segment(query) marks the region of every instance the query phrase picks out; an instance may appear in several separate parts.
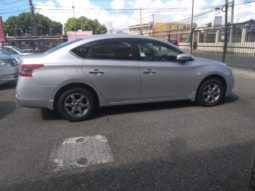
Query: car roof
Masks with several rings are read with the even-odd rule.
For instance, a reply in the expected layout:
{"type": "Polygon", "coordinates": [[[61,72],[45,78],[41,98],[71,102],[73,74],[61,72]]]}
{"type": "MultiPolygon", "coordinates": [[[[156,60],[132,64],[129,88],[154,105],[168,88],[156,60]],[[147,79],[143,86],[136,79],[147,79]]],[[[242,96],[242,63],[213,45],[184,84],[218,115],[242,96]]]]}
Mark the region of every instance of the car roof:
{"type": "MultiPolygon", "coordinates": [[[[111,35],[113,34],[102,34],[98,35],[94,35],[81,38],[77,38],[70,41],[70,44],[66,44],[66,46],[60,47],[57,46],[55,50],[54,49],[54,48],[48,51],[44,52],[49,55],[53,55],[53,56],[60,53],[63,54],[64,54],[68,51],[72,50],[72,49],[85,44],[100,40],[115,39],[127,38],[130,39],[142,39],[155,40],[169,45],[173,47],[181,52],[183,52],[183,50],[179,49],[180,48],[174,45],[175,44],[170,43],[166,40],[163,40],[159,38],[146,36],[138,35],[133,35],[117,34],[111,35]]],[[[61,46],[60,44],[59,46],[61,46]]]]}
{"type": "Polygon", "coordinates": [[[98,35],[94,35],[82,38],[85,39],[98,40],[119,38],[128,38],[133,39],[131,38],[140,39],[146,39],[157,40],[167,42],[163,40],[156,37],[145,36],[141,35],[135,35],[119,34],[100,34],[98,35]]]}
{"type": "Polygon", "coordinates": [[[78,43],[74,43],[74,45],[80,45],[87,42],[92,42],[98,40],[116,39],[124,38],[133,39],[141,39],[154,40],[171,45],[172,46],[182,52],[184,51],[180,49],[180,48],[171,43],[170,43],[166,40],[155,37],[139,35],[121,34],[102,34],[98,35],[95,35],[89,36],[82,38],[81,39],[83,40],[76,42],[78,43]]]}

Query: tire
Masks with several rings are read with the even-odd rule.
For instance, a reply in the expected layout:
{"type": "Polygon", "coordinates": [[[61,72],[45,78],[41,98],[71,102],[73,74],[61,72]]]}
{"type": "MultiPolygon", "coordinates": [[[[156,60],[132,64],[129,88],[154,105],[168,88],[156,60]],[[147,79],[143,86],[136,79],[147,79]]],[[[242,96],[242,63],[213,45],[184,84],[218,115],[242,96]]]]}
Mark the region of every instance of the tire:
{"type": "Polygon", "coordinates": [[[73,122],[80,121],[90,119],[95,113],[97,107],[97,103],[96,99],[91,91],[87,89],[83,88],[70,88],[63,92],[59,97],[57,101],[57,109],[60,114],[66,119],[70,121],[75,121],[73,122]]]}
{"type": "Polygon", "coordinates": [[[211,78],[202,82],[198,89],[196,98],[196,102],[200,105],[206,107],[210,107],[215,106],[221,103],[224,97],[226,89],[225,88],[224,84],[219,79],[215,78],[211,78]]]}

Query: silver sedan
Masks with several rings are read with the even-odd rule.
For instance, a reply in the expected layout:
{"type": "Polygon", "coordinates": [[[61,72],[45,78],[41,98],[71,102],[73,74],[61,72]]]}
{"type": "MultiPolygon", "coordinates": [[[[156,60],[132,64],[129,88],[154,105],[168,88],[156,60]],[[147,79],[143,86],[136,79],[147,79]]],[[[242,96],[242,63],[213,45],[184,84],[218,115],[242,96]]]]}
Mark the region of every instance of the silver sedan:
{"type": "Polygon", "coordinates": [[[90,118],[95,112],[98,106],[106,106],[177,100],[189,100],[194,101],[203,106],[214,106],[220,104],[225,96],[231,95],[234,83],[234,78],[231,69],[224,63],[217,61],[200,58],[187,54],[172,44],[162,40],[155,38],[141,36],[121,35],[97,35],[64,43],[42,54],[23,57],[19,71],[20,75],[16,90],[16,98],[21,105],[28,107],[33,107],[46,108],[57,111],[65,118],[71,121],[78,121],[90,118]]]}
{"type": "Polygon", "coordinates": [[[3,84],[11,82],[16,82],[18,78],[18,63],[15,58],[10,55],[3,50],[0,49],[0,85],[3,84]]]}

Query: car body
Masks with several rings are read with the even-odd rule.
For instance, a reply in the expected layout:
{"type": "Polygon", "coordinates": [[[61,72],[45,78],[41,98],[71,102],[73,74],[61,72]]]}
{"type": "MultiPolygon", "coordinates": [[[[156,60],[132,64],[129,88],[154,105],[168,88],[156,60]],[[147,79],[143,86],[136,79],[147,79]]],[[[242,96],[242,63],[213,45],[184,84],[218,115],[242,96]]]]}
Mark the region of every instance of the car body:
{"type": "Polygon", "coordinates": [[[3,49],[13,55],[27,55],[31,54],[31,53],[17,47],[13,46],[3,46],[5,47],[0,47],[3,49]]]}
{"type": "Polygon", "coordinates": [[[18,78],[18,63],[15,58],[10,55],[4,51],[0,50],[0,85],[3,84],[11,82],[16,82],[18,78]]]}
{"type": "MultiPolygon", "coordinates": [[[[16,90],[16,97],[19,103],[24,106],[31,107],[47,108],[52,110],[57,108],[60,112],[64,109],[58,108],[59,103],[59,99],[63,101],[61,96],[68,90],[74,88],[79,88],[81,94],[87,94],[80,89],[85,89],[90,94],[86,98],[95,100],[91,103],[100,106],[106,106],[117,105],[152,102],[176,100],[188,100],[197,101],[197,95],[199,92],[199,88],[205,80],[216,79],[216,85],[221,87],[219,100],[212,104],[201,104],[207,106],[212,106],[218,104],[225,95],[231,95],[234,83],[234,78],[231,69],[224,63],[217,61],[200,58],[185,54],[182,50],[170,43],[156,38],[140,36],[124,35],[97,35],[81,39],[77,39],[73,41],[62,44],[42,54],[22,57],[20,75],[16,90]]],[[[70,102],[77,105],[80,99],[75,101],[71,95],[70,102]]],[[[64,117],[68,119],[75,120],[75,118],[64,117]]],[[[213,88],[207,87],[208,92],[213,88]]]]}

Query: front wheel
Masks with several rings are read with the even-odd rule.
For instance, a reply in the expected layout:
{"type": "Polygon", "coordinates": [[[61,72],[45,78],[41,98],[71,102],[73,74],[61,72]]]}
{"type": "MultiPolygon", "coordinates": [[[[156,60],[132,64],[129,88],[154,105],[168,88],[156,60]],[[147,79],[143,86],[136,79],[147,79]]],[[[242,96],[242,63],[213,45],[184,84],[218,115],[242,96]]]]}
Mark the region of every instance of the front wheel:
{"type": "Polygon", "coordinates": [[[57,101],[57,108],[60,114],[66,119],[72,121],[80,121],[88,119],[95,113],[96,107],[97,106],[96,101],[93,94],[89,90],[82,88],[72,88],[67,90],[62,93],[57,101]]]}
{"type": "Polygon", "coordinates": [[[208,79],[203,82],[202,83],[199,88],[197,92],[197,96],[196,100],[198,104],[203,106],[208,107],[217,105],[221,103],[223,98],[225,94],[225,88],[223,84],[220,80],[215,78],[210,78],[212,79],[208,79]]]}

